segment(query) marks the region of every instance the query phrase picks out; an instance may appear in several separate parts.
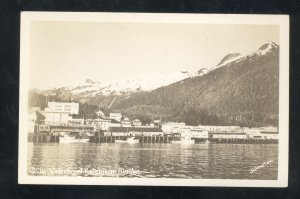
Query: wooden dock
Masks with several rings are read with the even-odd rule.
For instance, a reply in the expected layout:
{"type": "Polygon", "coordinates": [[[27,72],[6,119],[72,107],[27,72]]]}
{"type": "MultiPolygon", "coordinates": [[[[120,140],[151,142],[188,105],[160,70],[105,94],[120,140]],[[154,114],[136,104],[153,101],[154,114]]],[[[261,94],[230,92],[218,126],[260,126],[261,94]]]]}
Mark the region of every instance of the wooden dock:
{"type": "MultiPolygon", "coordinates": [[[[208,139],[211,143],[222,143],[243,144],[278,144],[278,140],[272,139],[233,139],[215,138],[212,138],[208,139]]],[[[136,139],[138,139],[140,144],[141,143],[170,143],[173,139],[174,141],[174,136],[170,135],[165,135],[161,136],[152,135],[154,136],[136,136],[136,139]]],[[[28,137],[28,142],[40,143],[51,142],[59,142],[59,137],[58,135],[36,134],[29,134],[28,137]]],[[[117,140],[126,140],[127,136],[103,136],[100,135],[96,136],[91,136],[90,138],[90,142],[95,143],[114,143],[116,139],[117,140]]],[[[202,143],[204,143],[207,139],[205,138],[195,138],[195,144],[202,143]]]]}

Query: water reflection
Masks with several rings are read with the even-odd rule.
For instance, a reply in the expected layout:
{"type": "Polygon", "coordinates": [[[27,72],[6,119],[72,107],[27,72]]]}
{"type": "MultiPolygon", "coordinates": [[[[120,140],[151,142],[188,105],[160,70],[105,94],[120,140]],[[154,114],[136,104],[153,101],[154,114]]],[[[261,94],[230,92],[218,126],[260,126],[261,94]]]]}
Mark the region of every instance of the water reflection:
{"type": "Polygon", "coordinates": [[[277,159],[278,149],[278,145],[232,144],[199,144],[191,145],[169,144],[137,144],[115,143],[104,143],[100,144],[90,143],[75,143],[69,144],[47,143],[41,143],[37,144],[29,143],[28,154],[28,173],[31,175],[53,175],[74,176],[78,175],[83,176],[109,176],[152,177],[187,178],[208,178],[231,179],[277,179],[277,172],[278,163],[277,159]],[[273,161],[270,163],[250,174],[250,170],[262,164],[267,161],[273,161]],[[49,172],[52,169],[57,169],[68,170],[68,172],[49,172]],[[31,172],[35,169],[42,168],[44,172],[31,172]],[[123,172],[123,170],[131,170],[139,172],[123,172]],[[81,172],[85,170],[95,172],[81,172]],[[121,173],[119,169],[123,169],[121,173]],[[71,170],[77,172],[69,172],[71,170]]]}

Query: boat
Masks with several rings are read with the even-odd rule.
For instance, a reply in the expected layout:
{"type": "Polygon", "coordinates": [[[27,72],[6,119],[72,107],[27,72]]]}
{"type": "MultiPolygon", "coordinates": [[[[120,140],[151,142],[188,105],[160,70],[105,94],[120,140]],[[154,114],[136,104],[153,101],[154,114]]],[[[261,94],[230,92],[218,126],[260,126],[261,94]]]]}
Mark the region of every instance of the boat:
{"type": "Polygon", "coordinates": [[[127,143],[132,144],[139,143],[139,140],[137,139],[134,138],[136,137],[129,137],[125,140],[115,140],[115,143],[127,143]]]}
{"type": "Polygon", "coordinates": [[[190,136],[181,136],[179,140],[172,140],[171,143],[174,144],[195,144],[195,140],[192,140],[190,136]]]}
{"type": "Polygon", "coordinates": [[[76,138],[72,136],[70,136],[66,134],[59,137],[59,143],[72,143],[85,142],[89,142],[89,138],[76,138]]]}

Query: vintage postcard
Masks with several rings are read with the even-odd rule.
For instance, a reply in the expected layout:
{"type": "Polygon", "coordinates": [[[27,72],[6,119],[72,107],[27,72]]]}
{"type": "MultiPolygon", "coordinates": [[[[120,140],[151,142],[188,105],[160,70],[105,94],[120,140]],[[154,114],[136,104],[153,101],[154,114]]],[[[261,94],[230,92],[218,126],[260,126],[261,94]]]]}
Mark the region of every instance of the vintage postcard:
{"type": "Polygon", "coordinates": [[[127,185],[194,186],[269,187],[288,187],[289,87],[289,16],[285,15],[174,14],[118,13],[22,12],[21,17],[19,153],[19,184],[127,185]]]}

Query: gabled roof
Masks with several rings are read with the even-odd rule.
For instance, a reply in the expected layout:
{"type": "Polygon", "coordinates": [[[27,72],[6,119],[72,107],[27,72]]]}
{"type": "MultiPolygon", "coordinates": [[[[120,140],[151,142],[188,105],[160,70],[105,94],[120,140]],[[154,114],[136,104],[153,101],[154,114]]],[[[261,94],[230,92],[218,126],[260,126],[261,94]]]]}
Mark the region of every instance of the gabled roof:
{"type": "Polygon", "coordinates": [[[111,119],[111,123],[118,123],[119,125],[120,122],[114,119],[111,119]]]}

